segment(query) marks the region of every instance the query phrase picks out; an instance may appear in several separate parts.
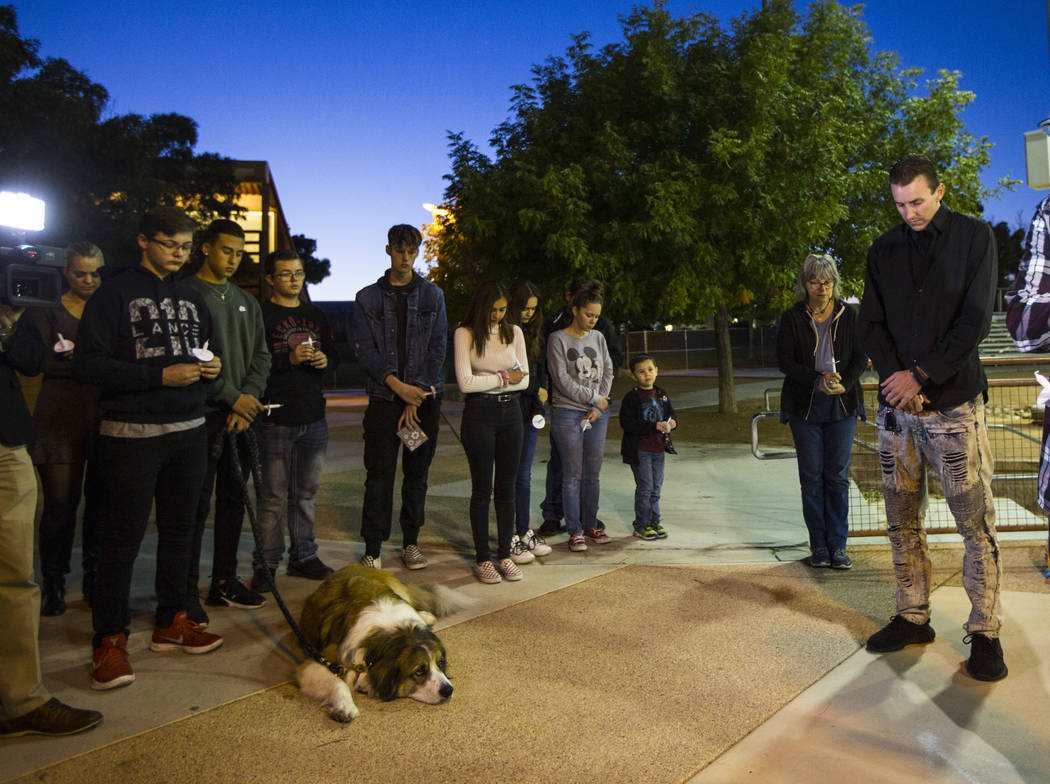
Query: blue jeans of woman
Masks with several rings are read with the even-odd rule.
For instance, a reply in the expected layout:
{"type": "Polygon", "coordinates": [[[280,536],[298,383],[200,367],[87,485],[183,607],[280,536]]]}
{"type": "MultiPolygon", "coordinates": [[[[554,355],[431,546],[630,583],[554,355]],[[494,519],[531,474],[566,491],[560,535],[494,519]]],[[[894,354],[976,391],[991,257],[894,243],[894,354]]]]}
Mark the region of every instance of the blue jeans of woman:
{"type": "Polygon", "coordinates": [[[587,413],[580,410],[554,407],[551,411],[551,432],[562,460],[562,504],[568,532],[573,535],[596,526],[600,486],[599,477],[609,419],[608,411],[604,412],[586,431],[581,428],[581,423],[587,413]]]}
{"type": "Polygon", "coordinates": [[[290,540],[289,563],[300,563],[316,556],[317,548],[314,533],[315,501],[320,482],[328,441],[328,430],[325,418],[302,425],[281,425],[264,422],[261,436],[262,494],[259,502],[258,525],[253,561],[254,568],[267,567],[274,568],[280,563],[284,550],[284,523],[286,519],[290,540]]]}
{"type": "Polygon", "coordinates": [[[497,523],[498,559],[509,558],[514,526],[516,476],[522,447],[522,416],[516,394],[475,394],[467,397],[463,412],[461,437],[471,473],[472,488],[469,507],[469,514],[477,564],[490,560],[489,535],[489,501],[493,500],[497,523]]]}
{"type": "Polygon", "coordinates": [[[635,515],[634,528],[639,531],[660,519],[659,500],[664,476],[665,452],[649,452],[638,449],[638,463],[631,466],[636,485],[634,500],[635,515]]]}
{"type": "Polygon", "coordinates": [[[528,531],[530,527],[531,473],[539,431],[532,426],[531,417],[523,423],[523,437],[516,482],[516,514],[515,533],[520,536],[524,536],[528,531]]]}
{"type": "Polygon", "coordinates": [[[845,549],[848,531],[849,481],[848,476],[852,443],[856,428],[856,416],[848,416],[837,421],[812,424],[793,417],[789,421],[796,449],[804,518],[809,534],[809,541],[811,549],[826,548],[830,551],[845,549]]]}

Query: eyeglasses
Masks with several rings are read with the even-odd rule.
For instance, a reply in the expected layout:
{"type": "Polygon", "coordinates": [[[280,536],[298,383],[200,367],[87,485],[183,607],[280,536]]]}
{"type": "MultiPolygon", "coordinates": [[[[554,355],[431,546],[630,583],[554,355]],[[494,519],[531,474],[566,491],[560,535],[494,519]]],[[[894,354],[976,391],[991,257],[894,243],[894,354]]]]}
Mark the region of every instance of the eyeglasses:
{"type": "Polygon", "coordinates": [[[296,271],[284,271],[274,274],[273,277],[283,281],[300,280],[305,278],[305,272],[301,270],[296,271]]]}
{"type": "Polygon", "coordinates": [[[172,240],[161,240],[154,238],[149,241],[156,243],[170,252],[180,251],[181,253],[186,254],[190,253],[193,246],[192,242],[183,243],[179,243],[172,240]]]}
{"type": "Polygon", "coordinates": [[[807,285],[814,287],[827,288],[833,288],[834,285],[833,281],[827,280],[814,280],[816,279],[807,281],[807,285]]]}

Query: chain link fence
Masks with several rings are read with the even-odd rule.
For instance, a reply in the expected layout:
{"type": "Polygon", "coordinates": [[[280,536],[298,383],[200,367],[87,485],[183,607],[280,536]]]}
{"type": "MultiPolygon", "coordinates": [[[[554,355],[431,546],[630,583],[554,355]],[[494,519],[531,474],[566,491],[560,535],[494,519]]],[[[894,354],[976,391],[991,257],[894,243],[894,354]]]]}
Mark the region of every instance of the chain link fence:
{"type": "MultiPolygon", "coordinates": [[[[1004,368],[1015,378],[989,378],[989,399],[985,410],[994,467],[992,483],[996,512],[996,528],[1000,531],[1023,531],[1047,529],[1047,517],[1037,503],[1037,483],[1044,409],[1034,405],[1040,387],[1031,372],[1023,377],[1018,366],[1033,368],[1038,366],[1028,357],[981,360],[990,375],[1001,375],[1004,368]]],[[[863,383],[867,421],[859,421],[852,451],[850,471],[850,514],[849,527],[851,536],[884,535],[886,524],[875,422],[877,403],[877,382],[863,383]]],[[[779,411],[773,410],[781,391],[777,388],[766,391],[766,409],[752,417],[752,452],[759,459],[795,458],[795,451],[788,449],[762,450],[760,435],[771,427],[786,427],[779,424],[779,411]],[[761,424],[770,419],[777,424],[761,424]]],[[[945,501],[935,466],[931,466],[927,477],[928,503],[924,527],[928,533],[955,532],[954,519],[945,501]]]]}

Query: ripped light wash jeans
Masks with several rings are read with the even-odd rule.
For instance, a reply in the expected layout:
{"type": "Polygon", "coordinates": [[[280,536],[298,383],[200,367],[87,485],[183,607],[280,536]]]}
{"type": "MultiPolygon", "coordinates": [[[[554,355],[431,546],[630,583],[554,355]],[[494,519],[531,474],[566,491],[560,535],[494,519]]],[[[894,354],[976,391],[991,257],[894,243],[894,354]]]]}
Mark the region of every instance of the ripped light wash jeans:
{"type": "Polygon", "coordinates": [[[930,619],[929,601],[931,568],[923,522],[927,504],[926,473],[931,464],[939,474],[946,500],[965,545],[962,582],[971,602],[972,610],[964,628],[969,633],[981,633],[993,638],[998,636],[1001,623],[999,589],[1001,569],[991,485],[993,459],[990,452],[983,401],[980,397],[948,410],[916,414],[893,410],[896,427],[886,430],[886,406],[880,406],[877,417],[882,483],[897,586],[896,597],[897,613],[912,623],[924,624],[930,619]]]}

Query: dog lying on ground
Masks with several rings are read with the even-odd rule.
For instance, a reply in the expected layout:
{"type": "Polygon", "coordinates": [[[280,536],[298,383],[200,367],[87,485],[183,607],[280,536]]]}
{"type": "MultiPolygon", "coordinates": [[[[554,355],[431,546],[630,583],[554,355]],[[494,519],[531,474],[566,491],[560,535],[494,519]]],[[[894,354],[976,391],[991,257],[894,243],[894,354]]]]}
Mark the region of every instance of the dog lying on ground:
{"type": "Polygon", "coordinates": [[[469,602],[448,588],[406,585],[388,572],[352,564],[328,576],[306,601],[299,621],[305,639],[329,661],[343,666],[346,674],[339,676],[311,658],[297,668],[297,679],[301,692],[321,702],[335,721],[350,722],[360,715],[351,695],[354,690],[386,701],[405,696],[427,704],[441,704],[451,699],[454,690],[447,676],[446,648],[430,628],[439,616],[448,615],[469,602]]]}

